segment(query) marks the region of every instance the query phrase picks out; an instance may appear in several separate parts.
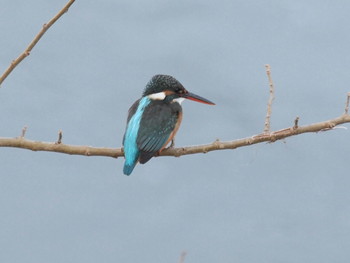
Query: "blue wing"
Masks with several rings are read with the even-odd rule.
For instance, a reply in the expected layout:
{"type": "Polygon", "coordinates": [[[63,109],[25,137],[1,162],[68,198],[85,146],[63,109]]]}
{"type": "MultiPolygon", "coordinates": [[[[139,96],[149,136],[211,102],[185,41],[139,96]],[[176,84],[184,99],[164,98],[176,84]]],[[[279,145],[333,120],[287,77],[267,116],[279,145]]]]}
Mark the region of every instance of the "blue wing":
{"type": "Polygon", "coordinates": [[[169,104],[162,101],[154,101],[146,107],[141,120],[137,138],[136,142],[140,153],[139,160],[141,164],[145,163],[164,147],[165,147],[179,119],[179,115],[182,111],[181,106],[177,103],[173,103],[169,104]]]}
{"type": "Polygon", "coordinates": [[[136,164],[138,160],[140,153],[136,141],[141,119],[142,118],[142,114],[145,108],[150,102],[150,101],[146,96],[134,103],[132,107],[129,109],[129,113],[127,123],[127,125],[123,140],[125,160],[123,172],[127,175],[130,175],[136,164]]]}

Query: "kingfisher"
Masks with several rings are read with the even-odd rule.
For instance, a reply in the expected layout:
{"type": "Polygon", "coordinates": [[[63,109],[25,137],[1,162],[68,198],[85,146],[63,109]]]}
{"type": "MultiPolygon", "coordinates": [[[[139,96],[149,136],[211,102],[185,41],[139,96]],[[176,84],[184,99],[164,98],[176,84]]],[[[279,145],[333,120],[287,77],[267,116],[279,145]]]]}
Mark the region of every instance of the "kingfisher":
{"type": "Polygon", "coordinates": [[[175,136],[181,124],[183,114],[181,104],[186,99],[187,99],[210,105],[216,105],[212,102],[202,97],[187,91],[181,83],[173,77],[168,75],[154,75],[147,84],[143,92],[142,97],[135,102],[129,109],[126,128],[123,140],[123,145],[125,160],[123,171],[125,175],[130,175],[138,162],[144,164],[157,155],[171,142],[171,148],[173,145],[175,136]]]}

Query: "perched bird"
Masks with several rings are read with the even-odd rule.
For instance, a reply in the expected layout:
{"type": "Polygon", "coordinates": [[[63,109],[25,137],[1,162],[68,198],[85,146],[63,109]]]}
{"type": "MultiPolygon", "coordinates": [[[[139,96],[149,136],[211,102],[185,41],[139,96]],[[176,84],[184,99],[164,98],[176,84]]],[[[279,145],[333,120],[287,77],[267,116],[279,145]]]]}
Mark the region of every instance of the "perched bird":
{"type": "Polygon", "coordinates": [[[188,99],[199,102],[211,105],[215,105],[214,103],[195,94],[189,92],[184,88],[182,84],[173,77],[168,75],[154,75],[145,88],[141,98],[134,103],[129,110],[126,129],[123,140],[125,160],[123,172],[127,175],[131,174],[137,162],[144,164],[164,149],[174,138],[179,128],[182,118],[182,110],[181,103],[184,99],[188,99]]]}

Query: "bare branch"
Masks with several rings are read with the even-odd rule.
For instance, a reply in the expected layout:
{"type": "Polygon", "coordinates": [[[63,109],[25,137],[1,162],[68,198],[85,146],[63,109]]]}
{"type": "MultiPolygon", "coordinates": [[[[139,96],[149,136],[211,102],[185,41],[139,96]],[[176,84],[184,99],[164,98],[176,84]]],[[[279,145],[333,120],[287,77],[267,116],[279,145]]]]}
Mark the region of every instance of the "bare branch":
{"type": "MultiPolygon", "coordinates": [[[[173,148],[167,148],[158,155],[162,156],[173,156],[178,157],[184,155],[202,153],[206,153],[212,151],[238,148],[264,142],[273,142],[292,136],[305,133],[331,130],[338,125],[350,122],[350,114],[343,114],[345,115],[326,121],[303,126],[294,126],[273,132],[258,134],[251,137],[244,138],[231,141],[222,142],[217,140],[210,144],[173,148]]],[[[58,144],[54,142],[46,142],[34,141],[23,138],[0,138],[0,147],[12,147],[26,149],[34,151],[44,151],[55,152],[73,155],[94,156],[103,156],[116,158],[124,155],[122,148],[113,149],[111,148],[100,148],[87,146],[67,145],[62,143],[58,144]]]]}
{"type": "Polygon", "coordinates": [[[269,85],[269,90],[270,94],[268,103],[267,108],[267,112],[265,120],[264,131],[264,133],[266,133],[270,132],[270,121],[272,108],[272,104],[275,97],[274,96],[274,86],[273,81],[271,75],[271,68],[269,64],[264,65],[266,69],[266,73],[268,77],[269,85]]]}
{"type": "Polygon", "coordinates": [[[85,146],[67,145],[62,143],[58,144],[55,142],[46,142],[34,141],[23,138],[0,138],[0,147],[10,147],[26,149],[34,151],[44,151],[55,152],[73,155],[94,156],[101,156],[112,157],[116,158],[123,155],[123,151],[120,149],[104,148],[100,148],[85,146]]]}
{"type": "Polygon", "coordinates": [[[34,47],[45,33],[62,15],[67,12],[70,7],[75,1],[76,0],[70,0],[48,23],[44,24],[42,28],[32,41],[20,56],[14,60],[12,62],[10,65],[0,78],[0,87],[3,82],[18,64],[25,58],[30,55],[30,53],[34,47]]]}

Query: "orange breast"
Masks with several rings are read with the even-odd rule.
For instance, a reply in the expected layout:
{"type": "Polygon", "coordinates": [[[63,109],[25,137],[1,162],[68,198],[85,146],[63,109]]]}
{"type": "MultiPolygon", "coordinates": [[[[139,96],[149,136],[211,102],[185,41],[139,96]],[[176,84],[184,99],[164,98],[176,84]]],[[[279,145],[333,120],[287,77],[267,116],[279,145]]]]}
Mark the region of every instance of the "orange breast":
{"type": "Polygon", "coordinates": [[[175,136],[181,124],[182,119],[183,115],[181,110],[178,115],[177,123],[176,124],[174,129],[170,135],[168,139],[161,149],[158,151],[160,152],[164,149],[175,136]]]}

